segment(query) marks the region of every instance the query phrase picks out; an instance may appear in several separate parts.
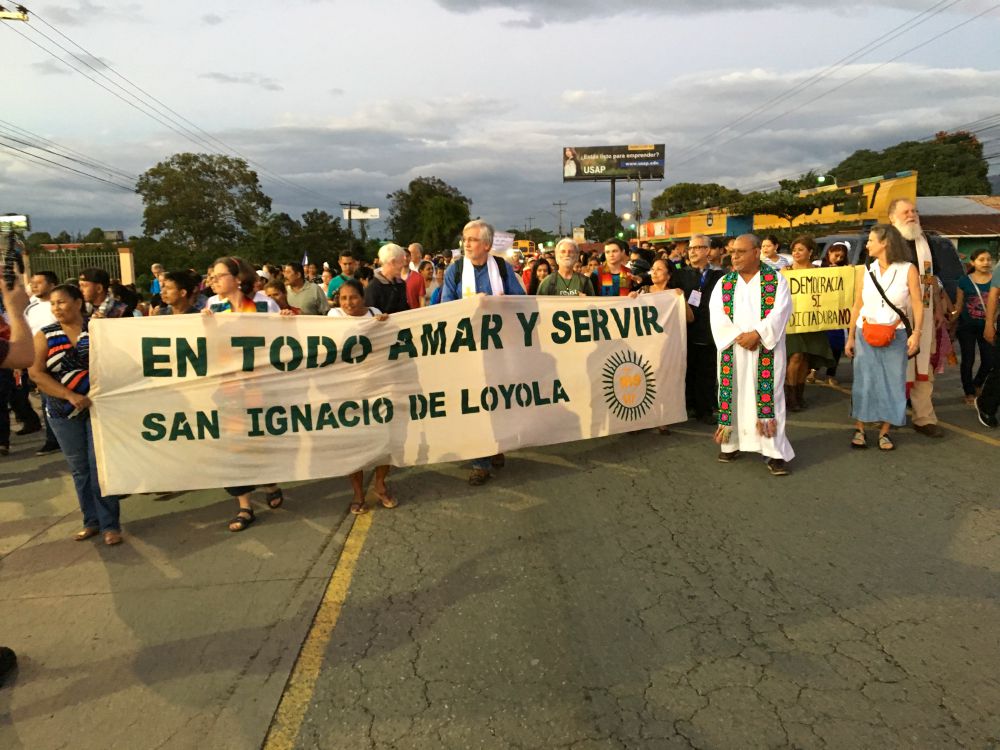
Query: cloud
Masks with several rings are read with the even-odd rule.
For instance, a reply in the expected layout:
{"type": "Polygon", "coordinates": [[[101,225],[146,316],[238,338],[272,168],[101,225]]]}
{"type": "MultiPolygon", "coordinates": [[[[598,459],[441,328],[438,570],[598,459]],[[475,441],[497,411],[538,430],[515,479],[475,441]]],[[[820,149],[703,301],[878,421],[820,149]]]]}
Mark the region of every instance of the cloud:
{"type": "MultiPolygon", "coordinates": [[[[730,11],[803,10],[828,10],[830,4],[816,0],[762,0],[748,5],[744,0],[718,0],[711,4],[696,0],[633,0],[627,3],[609,3],[604,0],[577,0],[571,3],[564,0],[436,0],[440,6],[451,12],[469,14],[487,11],[509,11],[518,15],[505,22],[510,27],[537,28],[549,23],[568,23],[626,15],[698,15],[730,11]]],[[[875,7],[913,11],[926,11],[927,0],[876,0],[870,3],[859,0],[849,0],[836,7],[841,11],[853,8],[871,9],[875,7]]]]}
{"type": "Polygon", "coordinates": [[[346,93],[345,89],[337,87],[329,88],[327,92],[333,96],[341,96],[346,93]]]}
{"type": "Polygon", "coordinates": [[[114,20],[135,21],[143,20],[140,3],[124,3],[113,6],[98,5],[88,0],[82,0],[74,6],[56,5],[47,7],[45,11],[45,17],[55,23],[75,26],[104,23],[114,20]]]}
{"type": "MultiPolygon", "coordinates": [[[[558,217],[547,209],[553,201],[566,201],[565,226],[579,224],[594,207],[608,207],[608,183],[562,183],[558,155],[562,146],[666,143],[667,180],[643,185],[644,205],[667,185],[680,181],[716,182],[744,189],[767,187],[812,168],[827,170],[860,148],[881,149],[903,140],[923,138],[1000,111],[1000,70],[953,69],[895,63],[875,71],[872,66],[852,65],[806,93],[699,144],[708,135],[816,73],[811,69],[783,73],[765,68],[697,73],[627,97],[600,91],[567,90],[559,99],[563,108],[535,118],[522,115],[515,101],[483,96],[395,98],[371,102],[343,115],[307,121],[291,114],[277,126],[216,131],[212,133],[253,160],[319,195],[296,190],[259,170],[259,176],[276,209],[297,216],[308,209],[354,200],[388,210],[385,196],[418,176],[437,176],[458,188],[473,201],[472,211],[503,228],[523,225],[526,216],[536,216],[535,224],[554,230],[558,217]],[[781,113],[865,71],[872,71],[859,81],[788,114],[781,113]]],[[[97,183],[15,162],[0,148],[0,203],[33,214],[38,229],[84,231],[96,225],[136,232],[141,224],[141,203],[126,194],[123,198],[97,183]]],[[[66,144],[137,175],[175,152],[191,150],[191,145],[172,133],[128,143],[109,143],[101,148],[77,142],[66,144]]],[[[630,186],[618,184],[619,210],[629,209],[630,186]]],[[[374,237],[385,225],[373,225],[374,237]]]]}
{"type": "Polygon", "coordinates": [[[212,26],[221,24],[224,22],[224,18],[214,13],[208,13],[201,16],[201,20],[204,24],[212,26]]]}
{"type": "Polygon", "coordinates": [[[271,91],[280,91],[284,89],[278,82],[273,79],[254,73],[229,74],[220,72],[210,72],[200,74],[199,77],[220,83],[229,84],[247,85],[257,87],[271,91]]]}
{"type": "Polygon", "coordinates": [[[42,75],[72,75],[70,68],[51,58],[38,62],[31,63],[31,67],[37,72],[42,75]]]}

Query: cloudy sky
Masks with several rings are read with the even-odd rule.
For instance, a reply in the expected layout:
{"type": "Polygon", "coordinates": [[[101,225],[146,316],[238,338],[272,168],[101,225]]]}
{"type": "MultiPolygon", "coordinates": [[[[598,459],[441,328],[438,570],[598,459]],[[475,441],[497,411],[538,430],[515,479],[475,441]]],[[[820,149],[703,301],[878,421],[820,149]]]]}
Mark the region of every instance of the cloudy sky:
{"type": "MultiPolygon", "coordinates": [[[[26,147],[40,136],[75,152],[75,158],[105,163],[102,172],[74,161],[63,163],[126,186],[155,163],[178,151],[234,151],[254,161],[275,209],[296,215],[315,207],[339,212],[338,202],[352,200],[387,210],[385,195],[418,176],[435,175],[456,186],[473,201],[473,212],[504,228],[526,224],[556,228],[556,201],[566,201],[565,226],[609,202],[607,183],[561,183],[561,146],[666,143],[667,180],[643,185],[644,202],[674,181],[713,181],[745,189],[766,187],[783,177],[832,166],[858,148],[878,148],[1000,114],[1000,7],[995,0],[871,0],[861,3],[808,0],[758,0],[750,12],[737,0],[634,0],[628,4],[597,0],[339,0],[119,2],[25,2],[36,15],[30,23],[0,22],[3,98],[0,108],[0,212],[29,212],[35,229],[85,231],[94,226],[141,231],[142,202],[128,191],[27,160],[11,146],[53,160],[53,155],[26,147]],[[159,122],[137,110],[128,81],[159,99],[159,122]],[[69,57],[55,42],[86,60],[84,71],[121,99],[61,63],[69,57]],[[179,123],[190,131],[195,143],[165,125],[179,123]]],[[[1000,152],[1000,126],[980,133],[990,154],[1000,152]]],[[[619,185],[618,212],[629,209],[630,189],[619,185]]]]}

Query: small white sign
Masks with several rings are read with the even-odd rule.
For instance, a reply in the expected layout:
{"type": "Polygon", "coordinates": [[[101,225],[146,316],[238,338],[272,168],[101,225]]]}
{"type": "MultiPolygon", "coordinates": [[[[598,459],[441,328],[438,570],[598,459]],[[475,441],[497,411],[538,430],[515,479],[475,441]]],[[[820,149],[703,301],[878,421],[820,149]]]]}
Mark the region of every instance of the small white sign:
{"type": "Polygon", "coordinates": [[[343,216],[344,220],[377,220],[381,217],[379,208],[355,208],[353,209],[343,209],[343,216]]]}

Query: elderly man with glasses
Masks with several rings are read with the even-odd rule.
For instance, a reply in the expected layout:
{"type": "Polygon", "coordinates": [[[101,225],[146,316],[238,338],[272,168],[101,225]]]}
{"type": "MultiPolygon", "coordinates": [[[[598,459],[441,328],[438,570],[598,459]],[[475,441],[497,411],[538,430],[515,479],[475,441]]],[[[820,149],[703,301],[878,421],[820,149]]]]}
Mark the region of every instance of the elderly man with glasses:
{"type": "Polygon", "coordinates": [[[694,418],[706,424],[716,425],[715,413],[718,404],[716,375],[717,365],[717,352],[711,329],[708,303],[715,286],[725,273],[720,269],[712,268],[709,262],[711,243],[708,237],[702,234],[696,234],[691,237],[687,250],[689,267],[685,271],[685,291],[688,303],[694,314],[692,322],[688,324],[686,390],[688,410],[694,418]]]}

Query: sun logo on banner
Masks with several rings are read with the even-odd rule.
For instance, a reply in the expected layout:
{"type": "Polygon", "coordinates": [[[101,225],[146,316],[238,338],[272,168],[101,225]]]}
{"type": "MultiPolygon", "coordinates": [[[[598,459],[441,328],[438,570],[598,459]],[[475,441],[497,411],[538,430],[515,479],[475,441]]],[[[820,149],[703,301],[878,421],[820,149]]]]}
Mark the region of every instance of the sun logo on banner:
{"type": "Polygon", "coordinates": [[[611,411],[620,419],[626,421],[639,420],[648,410],[656,396],[655,381],[652,368],[646,360],[633,351],[614,353],[605,364],[602,378],[605,401],[611,411]]]}

